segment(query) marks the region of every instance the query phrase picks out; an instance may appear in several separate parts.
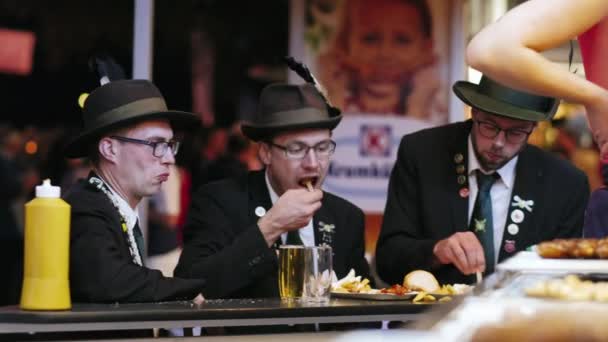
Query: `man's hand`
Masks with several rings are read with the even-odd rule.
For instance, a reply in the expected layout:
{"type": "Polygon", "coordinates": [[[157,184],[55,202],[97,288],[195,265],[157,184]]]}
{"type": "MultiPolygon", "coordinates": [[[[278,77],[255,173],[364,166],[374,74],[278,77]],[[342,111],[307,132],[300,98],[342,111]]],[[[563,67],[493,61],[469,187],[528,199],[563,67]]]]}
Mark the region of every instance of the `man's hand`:
{"type": "Polygon", "coordinates": [[[311,191],[304,189],[293,189],[287,191],[277,200],[273,206],[263,217],[258,220],[258,226],[270,247],[282,233],[301,228],[307,225],[312,218],[314,214],[321,206],[321,200],[323,196],[323,192],[318,189],[311,191]]]}
{"type": "Polygon", "coordinates": [[[443,240],[438,241],[434,247],[433,252],[440,264],[454,264],[463,274],[468,275],[477,272],[483,272],[485,269],[485,258],[483,248],[475,234],[472,232],[458,232],[443,240]]]}

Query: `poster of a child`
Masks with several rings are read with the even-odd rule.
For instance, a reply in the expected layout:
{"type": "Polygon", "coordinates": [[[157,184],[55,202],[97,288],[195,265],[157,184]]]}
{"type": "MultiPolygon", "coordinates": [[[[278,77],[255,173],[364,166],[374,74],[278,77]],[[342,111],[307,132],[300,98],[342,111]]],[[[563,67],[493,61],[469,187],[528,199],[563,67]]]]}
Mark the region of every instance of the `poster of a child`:
{"type": "Polygon", "coordinates": [[[447,122],[447,100],[449,88],[443,80],[441,67],[447,63],[437,54],[432,11],[427,0],[307,0],[306,42],[309,53],[316,57],[316,71],[332,102],[346,113],[398,115],[429,122],[436,124],[447,122]]]}

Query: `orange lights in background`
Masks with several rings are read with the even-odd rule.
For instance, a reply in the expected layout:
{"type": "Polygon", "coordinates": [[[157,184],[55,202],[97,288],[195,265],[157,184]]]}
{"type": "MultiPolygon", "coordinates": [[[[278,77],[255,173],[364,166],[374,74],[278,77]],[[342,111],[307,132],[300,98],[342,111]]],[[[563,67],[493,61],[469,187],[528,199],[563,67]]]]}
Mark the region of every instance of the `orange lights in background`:
{"type": "Polygon", "coordinates": [[[30,155],[36,154],[38,151],[38,144],[36,141],[32,140],[29,140],[25,143],[24,148],[25,152],[30,155]]]}

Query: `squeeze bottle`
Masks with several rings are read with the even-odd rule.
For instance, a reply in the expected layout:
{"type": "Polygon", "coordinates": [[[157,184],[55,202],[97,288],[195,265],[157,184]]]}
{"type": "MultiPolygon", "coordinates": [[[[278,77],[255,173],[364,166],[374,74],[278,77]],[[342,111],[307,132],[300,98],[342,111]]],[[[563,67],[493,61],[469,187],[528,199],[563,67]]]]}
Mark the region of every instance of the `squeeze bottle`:
{"type": "Polygon", "coordinates": [[[71,206],[60,198],[61,189],[57,186],[52,186],[49,179],[45,179],[42,185],[37,185],[35,191],[37,197],[25,204],[25,224],[24,239],[25,245],[24,274],[20,305],[23,310],[66,310],[71,308],[71,302],[69,284],[70,207],[71,206]]]}

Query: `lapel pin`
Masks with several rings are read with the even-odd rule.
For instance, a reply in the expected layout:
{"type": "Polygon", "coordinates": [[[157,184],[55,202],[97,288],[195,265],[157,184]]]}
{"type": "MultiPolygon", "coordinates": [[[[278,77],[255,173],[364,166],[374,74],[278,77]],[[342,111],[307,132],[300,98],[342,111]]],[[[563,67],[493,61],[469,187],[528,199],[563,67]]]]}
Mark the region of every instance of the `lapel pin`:
{"type": "Polygon", "coordinates": [[[512,235],[517,235],[519,231],[519,229],[518,225],[511,223],[513,224],[509,224],[507,228],[508,233],[512,235]]]}
{"type": "Polygon", "coordinates": [[[255,208],[255,215],[259,217],[263,217],[266,213],[266,210],[261,206],[259,206],[255,208]]]}
{"type": "Polygon", "coordinates": [[[474,218],[474,232],[477,233],[485,233],[485,228],[487,219],[483,219],[479,220],[474,218]]]}
{"type": "Polygon", "coordinates": [[[465,198],[467,198],[469,195],[469,189],[465,187],[459,190],[459,193],[460,197],[465,198]]]}
{"type": "Polygon", "coordinates": [[[457,180],[458,184],[463,185],[461,184],[465,184],[466,180],[466,176],[462,175],[459,175],[457,178],[457,180]]]}
{"type": "Polygon", "coordinates": [[[465,166],[461,164],[458,164],[456,168],[456,172],[459,174],[461,174],[465,172],[465,166]]]}
{"type": "Polygon", "coordinates": [[[505,252],[509,253],[513,253],[516,249],[515,242],[515,240],[505,240],[504,248],[505,252]]]}
{"type": "Polygon", "coordinates": [[[524,221],[525,215],[523,211],[519,209],[516,209],[512,211],[510,216],[511,220],[515,223],[520,223],[524,221]]]}
{"type": "Polygon", "coordinates": [[[512,206],[520,209],[524,209],[528,211],[528,212],[532,212],[534,204],[534,200],[525,200],[520,197],[516,194],[513,198],[512,206]]]}
{"type": "Polygon", "coordinates": [[[464,159],[463,154],[459,153],[457,153],[454,157],[454,162],[458,164],[459,163],[461,163],[464,159]]]}

